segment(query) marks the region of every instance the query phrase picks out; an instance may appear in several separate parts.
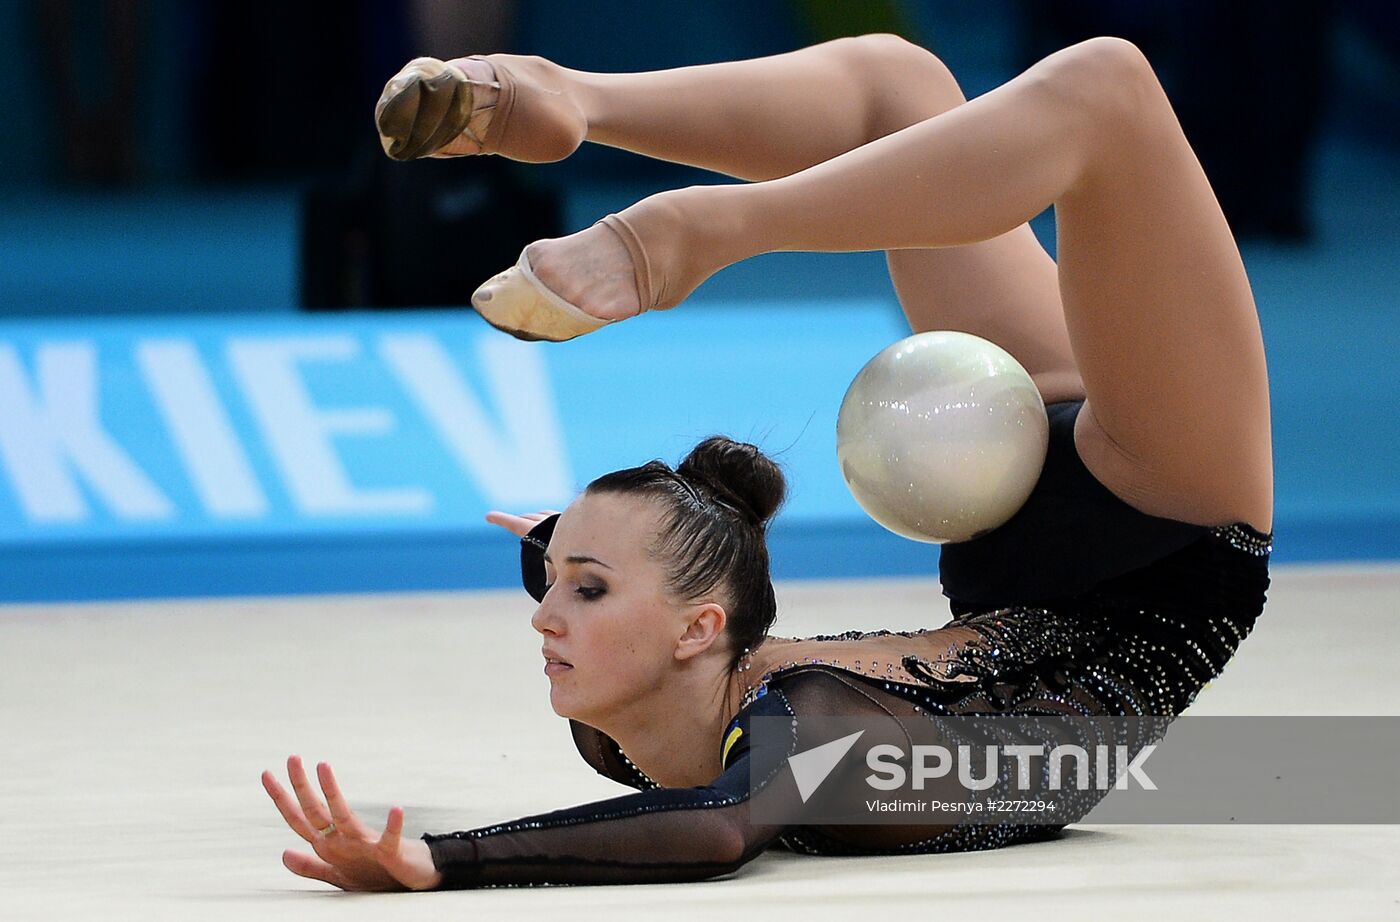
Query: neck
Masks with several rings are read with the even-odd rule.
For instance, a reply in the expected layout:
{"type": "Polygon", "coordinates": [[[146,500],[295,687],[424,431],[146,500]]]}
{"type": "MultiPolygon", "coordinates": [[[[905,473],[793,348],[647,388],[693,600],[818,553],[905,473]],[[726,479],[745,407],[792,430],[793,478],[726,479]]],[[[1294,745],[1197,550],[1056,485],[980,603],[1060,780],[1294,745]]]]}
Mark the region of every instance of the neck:
{"type": "Polygon", "coordinates": [[[727,655],[718,654],[685,664],[662,685],[621,712],[607,716],[594,726],[614,739],[630,760],[650,778],[664,787],[690,787],[708,784],[721,774],[721,735],[736,713],[742,693],[742,676],[730,668],[727,655]]]}

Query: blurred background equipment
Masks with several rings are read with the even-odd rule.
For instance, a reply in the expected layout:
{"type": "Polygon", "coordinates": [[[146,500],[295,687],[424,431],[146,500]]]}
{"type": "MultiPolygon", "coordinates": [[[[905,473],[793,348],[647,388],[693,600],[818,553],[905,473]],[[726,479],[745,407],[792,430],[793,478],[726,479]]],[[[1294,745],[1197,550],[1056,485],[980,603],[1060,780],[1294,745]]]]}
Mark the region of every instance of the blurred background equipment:
{"type": "Polygon", "coordinates": [[[456,159],[423,159],[402,164],[388,160],[376,147],[348,179],[314,184],[302,200],[300,267],[300,304],[309,309],[388,307],[458,306],[480,282],[515,263],[523,246],[535,240],[563,235],[561,196],[554,189],[530,186],[517,166],[499,158],[478,157],[467,168],[456,159]]]}
{"type": "Polygon", "coordinates": [[[135,140],[128,129],[136,112],[136,90],[141,68],[143,4],[138,0],[111,0],[101,3],[77,3],[70,0],[39,0],[37,12],[46,75],[44,101],[57,116],[61,160],[65,173],[77,182],[124,184],[137,178],[135,140]]]}
{"type": "Polygon", "coordinates": [[[1318,132],[1329,93],[1332,19],[1339,5],[1327,0],[1290,0],[1284,4],[1265,0],[1184,0],[1170,4],[1100,0],[1024,0],[1025,66],[1058,49],[1101,34],[1121,35],[1142,48],[1163,81],[1183,127],[1214,186],[1235,235],[1301,242],[1309,235],[1307,185],[1318,132]]]}

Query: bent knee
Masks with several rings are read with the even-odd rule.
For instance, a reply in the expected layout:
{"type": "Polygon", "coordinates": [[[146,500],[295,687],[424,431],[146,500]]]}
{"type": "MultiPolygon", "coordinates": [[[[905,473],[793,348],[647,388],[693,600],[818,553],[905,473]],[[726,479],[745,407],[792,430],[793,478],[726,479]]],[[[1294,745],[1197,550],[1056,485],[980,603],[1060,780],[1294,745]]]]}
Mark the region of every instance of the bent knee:
{"type": "Polygon", "coordinates": [[[834,52],[841,56],[847,78],[862,83],[868,94],[872,138],[879,137],[946,111],[967,101],[952,72],[942,60],[929,50],[892,33],[873,33],[836,39],[830,43],[834,52]]]}
{"type": "Polygon", "coordinates": [[[834,39],[831,44],[863,59],[904,61],[919,64],[931,59],[937,61],[937,57],[930,51],[893,33],[871,33],[834,39]]]}
{"type": "Polygon", "coordinates": [[[1076,132],[1090,142],[1091,148],[1119,153],[1139,146],[1129,142],[1135,139],[1158,143],[1166,132],[1179,132],[1176,116],[1146,56],[1130,41],[1112,37],[1098,37],[1071,46],[1044,59],[1029,70],[1025,76],[1060,107],[1076,126],[1076,132]]]}
{"type": "Polygon", "coordinates": [[[1152,67],[1145,55],[1134,43],[1118,37],[1103,36],[1089,39],[1068,47],[1045,60],[1056,61],[1065,79],[1102,87],[1135,87],[1143,85],[1156,85],[1157,81],[1152,67]]]}
{"type": "Polygon", "coordinates": [[[1070,98],[1078,105],[1101,116],[1138,116],[1153,100],[1166,100],[1150,61],[1138,47],[1125,39],[1104,36],[1090,39],[1064,49],[1046,58],[1031,70],[1039,72],[1042,83],[1056,92],[1070,98]]]}

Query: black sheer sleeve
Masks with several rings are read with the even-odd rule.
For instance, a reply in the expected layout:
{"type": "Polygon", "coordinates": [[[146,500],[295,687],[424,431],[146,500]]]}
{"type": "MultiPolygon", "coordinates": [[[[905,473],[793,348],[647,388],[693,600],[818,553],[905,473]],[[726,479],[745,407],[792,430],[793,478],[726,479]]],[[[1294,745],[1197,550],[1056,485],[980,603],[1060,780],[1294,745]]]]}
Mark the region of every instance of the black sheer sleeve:
{"type": "MultiPolygon", "coordinates": [[[[424,836],[445,889],[540,884],[596,884],[695,881],[733,872],[766,848],[783,828],[750,824],[750,771],[758,771],[754,786],[759,796],[798,797],[792,781],[780,777],[787,767],[754,767],[744,733],[734,747],[722,774],[709,785],[690,788],[653,788],[637,793],[468,831],[424,836]]],[[[739,714],[738,725],[744,728],[753,716],[793,715],[787,696],[775,688],[739,714]]],[[[585,757],[598,769],[608,768],[606,747],[598,749],[599,763],[584,750],[585,757]]]]}
{"type": "MultiPolygon", "coordinates": [[[[808,669],[773,679],[765,693],[741,712],[725,736],[731,743],[722,774],[709,785],[690,788],[650,788],[641,792],[468,831],[424,836],[446,889],[541,884],[602,884],[694,881],[733,873],[793,827],[752,823],[750,809],[761,802],[764,816],[801,816],[803,808],[787,757],[796,745],[799,714],[888,717],[891,712],[859,683],[821,669],[808,669]],[[755,717],[787,717],[792,728],[791,746],[750,748],[751,722],[755,717]]],[[[626,762],[609,738],[581,724],[574,728],[583,756],[601,773],[629,784],[648,785],[647,777],[626,762]]],[[[876,729],[863,744],[892,741],[876,729]]],[[[903,731],[892,721],[881,721],[903,742],[903,731]]]]}

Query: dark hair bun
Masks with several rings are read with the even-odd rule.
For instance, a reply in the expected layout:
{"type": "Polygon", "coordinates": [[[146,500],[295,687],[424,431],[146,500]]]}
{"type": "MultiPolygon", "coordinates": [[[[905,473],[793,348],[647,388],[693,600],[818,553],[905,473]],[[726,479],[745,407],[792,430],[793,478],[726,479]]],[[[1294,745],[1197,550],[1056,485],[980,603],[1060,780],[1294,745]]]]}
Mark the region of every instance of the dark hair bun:
{"type": "Polygon", "coordinates": [[[694,485],[735,508],[754,524],[764,525],[776,512],[786,497],[786,480],[778,465],[753,444],[737,442],[723,435],[715,435],[702,440],[676,468],[676,472],[694,485]]]}

